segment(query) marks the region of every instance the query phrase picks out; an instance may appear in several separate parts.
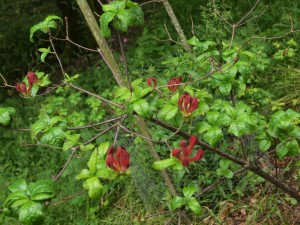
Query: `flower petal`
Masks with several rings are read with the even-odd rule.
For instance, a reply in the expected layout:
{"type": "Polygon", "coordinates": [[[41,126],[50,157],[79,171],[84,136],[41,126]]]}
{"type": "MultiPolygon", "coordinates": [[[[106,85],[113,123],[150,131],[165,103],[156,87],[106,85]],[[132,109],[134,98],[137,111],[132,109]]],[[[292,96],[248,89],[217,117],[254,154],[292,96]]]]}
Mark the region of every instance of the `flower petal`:
{"type": "Polygon", "coordinates": [[[202,159],[204,155],[204,151],[201,149],[199,149],[196,153],[196,155],[188,160],[191,162],[194,161],[198,161],[202,159]]]}

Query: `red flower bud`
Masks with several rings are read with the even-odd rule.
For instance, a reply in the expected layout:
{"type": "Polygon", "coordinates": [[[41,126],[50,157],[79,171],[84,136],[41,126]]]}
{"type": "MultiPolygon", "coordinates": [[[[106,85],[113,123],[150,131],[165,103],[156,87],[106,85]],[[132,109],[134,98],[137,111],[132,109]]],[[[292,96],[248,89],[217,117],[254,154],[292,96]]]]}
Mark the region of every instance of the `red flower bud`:
{"type": "Polygon", "coordinates": [[[16,84],[16,89],[21,93],[25,94],[28,93],[29,90],[27,90],[26,84],[23,82],[19,83],[16,84]]]}
{"type": "Polygon", "coordinates": [[[175,77],[170,79],[168,83],[168,87],[171,93],[172,92],[173,92],[177,90],[179,86],[179,85],[182,81],[182,77],[180,75],[179,77],[175,77]]]}
{"type": "Polygon", "coordinates": [[[38,77],[35,73],[36,72],[28,72],[27,75],[27,77],[29,85],[29,91],[32,87],[34,83],[35,84],[39,82],[39,78],[38,77]]]}
{"type": "Polygon", "coordinates": [[[155,77],[150,77],[152,78],[147,78],[146,81],[147,85],[151,87],[153,87],[153,89],[155,89],[157,84],[157,81],[155,77]]]}
{"type": "Polygon", "coordinates": [[[183,140],[181,141],[180,142],[181,149],[173,149],[172,151],[172,155],[181,161],[182,165],[186,167],[189,166],[190,162],[197,161],[201,160],[203,158],[204,154],[203,150],[199,148],[194,157],[190,157],[191,152],[195,145],[198,141],[196,136],[192,136],[189,140],[189,146],[187,146],[187,142],[183,140]]]}
{"type": "Polygon", "coordinates": [[[189,117],[192,113],[193,112],[197,109],[198,105],[198,99],[195,97],[192,98],[189,94],[185,92],[178,100],[178,106],[182,113],[185,117],[189,117]]]}
{"type": "Polygon", "coordinates": [[[106,165],[115,171],[120,174],[127,170],[129,168],[130,160],[130,156],[129,154],[124,147],[119,146],[117,149],[115,156],[114,153],[114,149],[112,146],[108,148],[107,154],[106,165]]]}

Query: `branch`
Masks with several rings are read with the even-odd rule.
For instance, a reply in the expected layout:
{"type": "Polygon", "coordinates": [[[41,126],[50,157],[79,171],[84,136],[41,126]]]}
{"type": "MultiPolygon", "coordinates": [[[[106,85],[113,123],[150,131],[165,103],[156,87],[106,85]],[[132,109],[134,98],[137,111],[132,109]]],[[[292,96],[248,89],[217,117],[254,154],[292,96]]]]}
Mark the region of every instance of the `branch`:
{"type": "MultiPolygon", "coordinates": [[[[198,140],[198,144],[204,148],[217,154],[238,164],[244,167],[247,167],[247,169],[256,174],[262,177],[269,182],[278,187],[284,192],[289,194],[298,201],[300,202],[300,194],[298,193],[287,185],[276,178],[268,174],[263,171],[258,167],[256,165],[250,164],[247,161],[241,160],[231,155],[230,155],[219,149],[211,146],[202,141],[198,140]]],[[[176,128],[164,122],[154,118],[153,117],[150,121],[173,132],[177,130],[176,128]]],[[[176,133],[184,138],[189,139],[190,135],[184,132],[180,131],[176,133]]]]}
{"type": "Polygon", "coordinates": [[[104,98],[100,96],[86,90],[74,85],[71,83],[66,83],[64,84],[68,85],[73,88],[80,91],[85,93],[89,95],[97,98],[111,105],[115,106],[119,108],[124,109],[124,106],[118,105],[118,104],[104,98]]]}
{"type": "MultiPolygon", "coordinates": [[[[61,176],[68,166],[70,164],[71,160],[75,154],[77,150],[79,150],[81,145],[75,147],[74,148],[73,146],[72,151],[67,161],[57,176],[53,178],[54,183],[56,180],[57,182],[57,179],[61,176]]],[[[98,138],[99,137],[106,133],[116,126],[118,124],[115,124],[111,126],[95,136],[89,140],[82,144],[84,146],[92,142],[98,138]]]]}

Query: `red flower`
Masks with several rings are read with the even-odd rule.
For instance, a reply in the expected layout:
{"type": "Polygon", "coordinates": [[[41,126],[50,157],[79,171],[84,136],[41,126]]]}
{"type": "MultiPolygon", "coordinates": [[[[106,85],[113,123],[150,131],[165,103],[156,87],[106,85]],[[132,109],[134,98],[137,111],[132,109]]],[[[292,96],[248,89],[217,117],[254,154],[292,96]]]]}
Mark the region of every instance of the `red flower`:
{"type": "Polygon", "coordinates": [[[28,82],[30,87],[31,86],[36,83],[38,83],[39,80],[37,74],[36,76],[35,72],[29,72],[28,71],[27,76],[28,82]]]}
{"type": "Polygon", "coordinates": [[[22,83],[17,83],[16,85],[16,89],[21,93],[27,94],[30,90],[29,88],[27,89],[25,82],[20,82],[22,83]]]}
{"type": "Polygon", "coordinates": [[[179,85],[182,81],[182,77],[180,75],[179,77],[175,77],[170,79],[168,83],[168,87],[171,93],[172,92],[173,92],[177,90],[179,86],[179,85]]]}
{"type": "Polygon", "coordinates": [[[178,100],[178,106],[184,116],[187,117],[191,115],[193,111],[194,112],[197,109],[198,105],[198,99],[195,97],[192,98],[189,94],[185,92],[178,100]]]}
{"type": "Polygon", "coordinates": [[[25,82],[18,83],[16,84],[16,88],[20,93],[25,94],[29,94],[30,91],[33,85],[33,84],[38,83],[39,80],[36,74],[34,73],[36,72],[28,72],[27,75],[28,82],[29,86],[27,89],[26,84],[25,82]]]}
{"type": "Polygon", "coordinates": [[[120,174],[127,170],[129,168],[130,160],[130,156],[129,154],[124,147],[120,146],[118,147],[115,156],[114,153],[114,149],[112,145],[111,147],[109,147],[107,154],[106,164],[107,166],[120,174]]]}
{"type": "Polygon", "coordinates": [[[157,84],[156,78],[154,77],[150,77],[152,78],[147,78],[146,81],[147,85],[151,87],[153,87],[153,89],[155,89],[157,84]]]}
{"type": "Polygon", "coordinates": [[[194,147],[197,143],[198,141],[196,136],[192,136],[189,140],[189,146],[187,146],[187,142],[183,140],[181,141],[180,142],[181,149],[173,149],[172,151],[172,155],[181,161],[182,165],[186,167],[189,166],[190,162],[197,161],[201,160],[204,155],[204,153],[202,149],[198,149],[194,157],[190,158],[190,155],[194,147]]]}

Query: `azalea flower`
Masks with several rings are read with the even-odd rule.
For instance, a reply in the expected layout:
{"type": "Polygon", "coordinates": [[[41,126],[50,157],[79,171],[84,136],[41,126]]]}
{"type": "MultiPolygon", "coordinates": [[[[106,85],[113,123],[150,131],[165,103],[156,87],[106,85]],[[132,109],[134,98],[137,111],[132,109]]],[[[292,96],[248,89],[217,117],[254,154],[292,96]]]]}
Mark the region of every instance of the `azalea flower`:
{"type": "Polygon", "coordinates": [[[27,73],[28,85],[29,85],[27,89],[27,87],[25,82],[17,83],[16,85],[16,89],[21,93],[27,95],[29,94],[31,89],[34,86],[32,85],[38,83],[39,80],[36,74],[34,73],[36,72],[29,72],[27,73]]]}
{"type": "Polygon", "coordinates": [[[153,87],[153,89],[155,89],[157,84],[156,78],[154,77],[150,77],[152,78],[147,78],[146,81],[147,85],[151,87],[153,87]]]}
{"type": "Polygon", "coordinates": [[[168,83],[168,87],[171,93],[172,92],[173,92],[177,90],[179,86],[179,85],[182,81],[182,77],[180,76],[172,78],[171,78],[168,83]]]}
{"type": "Polygon", "coordinates": [[[178,100],[178,106],[182,113],[185,117],[188,117],[197,109],[198,105],[198,99],[195,97],[192,98],[189,94],[185,92],[178,100]]]}
{"type": "Polygon", "coordinates": [[[202,159],[204,155],[204,153],[202,149],[198,149],[194,157],[190,157],[192,151],[194,147],[197,143],[198,141],[196,136],[192,136],[189,140],[189,145],[187,145],[187,142],[183,140],[180,141],[180,145],[181,149],[173,149],[172,151],[172,155],[181,161],[182,165],[186,167],[189,166],[190,163],[194,161],[198,161],[202,159]]]}
{"type": "Polygon", "coordinates": [[[114,147],[112,146],[108,148],[107,154],[106,165],[115,171],[120,174],[127,170],[129,168],[130,160],[130,156],[129,154],[124,147],[120,146],[117,148],[116,153],[115,155],[114,152],[114,147]]]}

